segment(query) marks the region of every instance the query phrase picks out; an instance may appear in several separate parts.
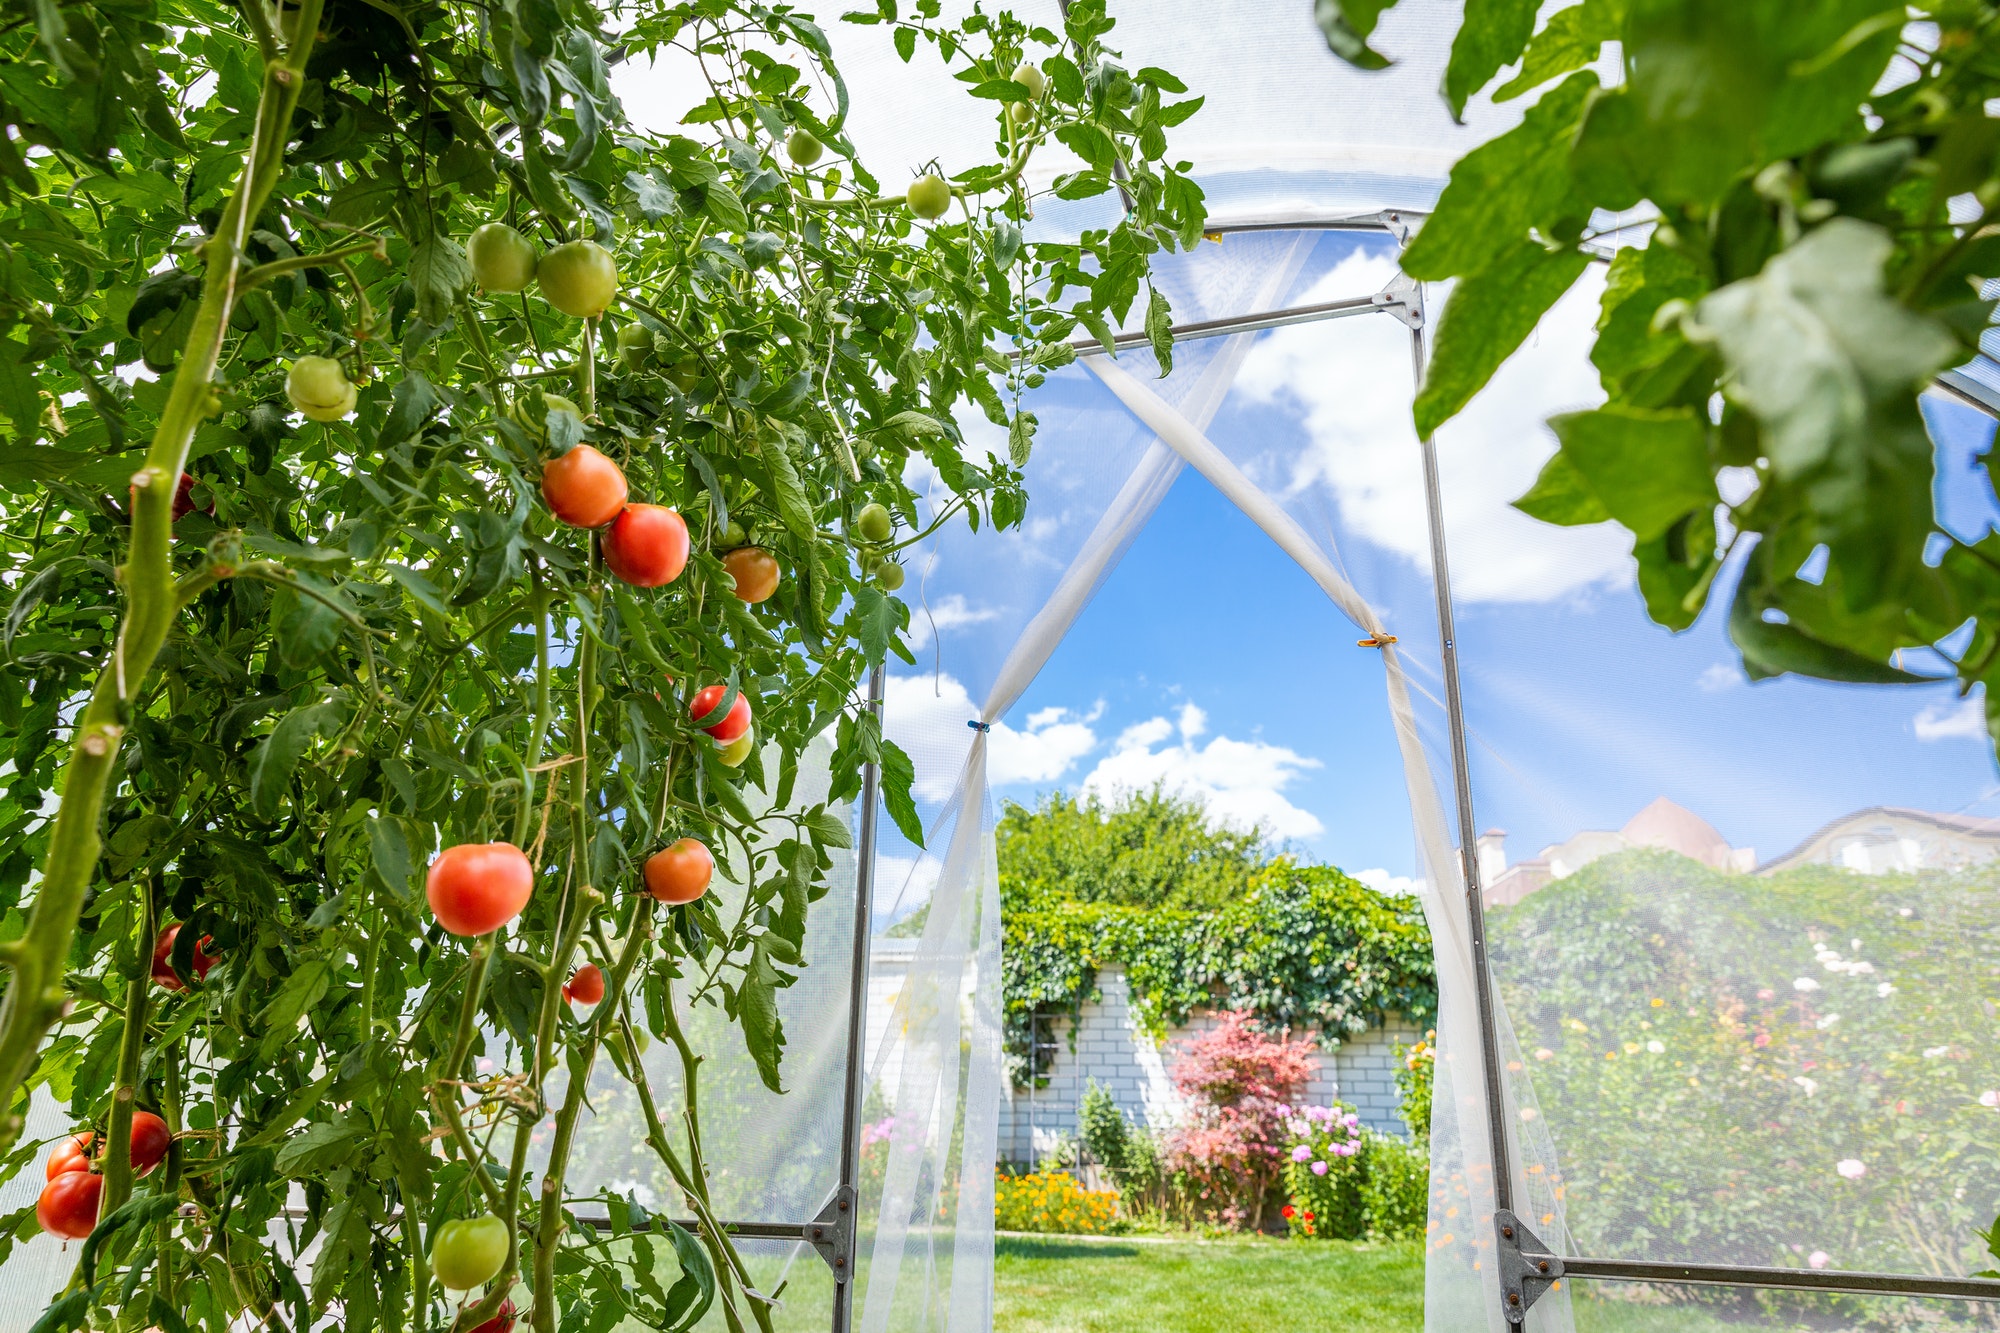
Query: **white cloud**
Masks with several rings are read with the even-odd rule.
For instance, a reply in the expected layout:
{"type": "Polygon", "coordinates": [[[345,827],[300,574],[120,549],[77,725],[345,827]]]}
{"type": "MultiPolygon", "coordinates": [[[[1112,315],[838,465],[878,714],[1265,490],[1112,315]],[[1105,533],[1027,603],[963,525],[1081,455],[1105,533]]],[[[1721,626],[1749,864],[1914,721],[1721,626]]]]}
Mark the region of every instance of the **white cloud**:
{"type": "Polygon", "coordinates": [[[1947,705],[1929,704],[1914,719],[1915,734],[1920,741],[1927,742],[1961,738],[1975,738],[1983,740],[1987,736],[1983,696],[1976,694],[1947,705]]]}
{"type": "Polygon", "coordinates": [[[1199,707],[1187,702],[1174,720],[1160,715],[1126,728],[1083,782],[1083,790],[1108,798],[1119,792],[1142,790],[1159,785],[1202,802],[1214,822],[1246,829],[1255,826],[1280,839],[1313,837],[1324,831],[1320,819],[1291,803],[1282,793],[1303,771],[1320,767],[1320,762],[1281,746],[1216,736],[1204,745],[1196,742],[1206,731],[1206,716],[1199,707]]]}
{"type": "MultiPolygon", "coordinates": [[[[885,684],[885,727],[890,738],[911,755],[916,770],[915,793],[921,800],[943,801],[953,792],[974,734],[966,724],[979,714],[964,685],[949,674],[934,678],[929,676],[890,676],[885,684]]],[[[1001,722],[994,723],[988,749],[988,781],[994,788],[1017,783],[1055,783],[1099,743],[1094,724],[1104,711],[1101,703],[1086,713],[1060,708],[1044,708],[1031,716],[1022,730],[1001,722]]]]}
{"type": "MultiPolygon", "coordinates": [[[[1537,331],[1466,410],[1439,433],[1438,448],[1455,592],[1464,601],[1546,602],[1631,580],[1630,534],[1609,525],[1571,528],[1543,524],[1513,509],[1509,501],[1528,491],[1556,444],[1543,419],[1557,411],[1595,405],[1604,397],[1588,356],[1602,275],[1594,270],[1546,316],[1537,331]]],[[[1294,495],[1321,481],[1331,493],[1343,528],[1427,571],[1429,551],[1421,456],[1410,414],[1412,383],[1409,344],[1401,327],[1377,317],[1325,321],[1278,330],[1263,339],[1246,359],[1237,385],[1252,398],[1296,413],[1311,447],[1295,457],[1291,438],[1275,440],[1261,467],[1245,467],[1263,484],[1294,495]]],[[[1354,258],[1335,268],[1305,300],[1321,299],[1317,290],[1352,291],[1356,280],[1350,265],[1383,262],[1354,258]]]]}
{"type": "Polygon", "coordinates": [[[1697,679],[1698,688],[1705,692],[1716,693],[1727,691],[1747,682],[1739,668],[1728,663],[1715,663],[1706,668],[1697,679]]]}
{"type": "Polygon", "coordinates": [[[1422,889],[1422,881],[1416,878],[1394,875],[1382,867],[1354,872],[1353,878],[1383,894],[1394,896],[1409,896],[1417,894],[1422,889]]]}
{"type": "Polygon", "coordinates": [[[1001,611],[996,607],[971,605],[961,593],[953,593],[926,607],[920,600],[911,606],[911,621],[906,638],[913,651],[920,651],[929,646],[933,635],[933,626],[940,636],[955,628],[989,622],[1000,617],[1001,611]]]}

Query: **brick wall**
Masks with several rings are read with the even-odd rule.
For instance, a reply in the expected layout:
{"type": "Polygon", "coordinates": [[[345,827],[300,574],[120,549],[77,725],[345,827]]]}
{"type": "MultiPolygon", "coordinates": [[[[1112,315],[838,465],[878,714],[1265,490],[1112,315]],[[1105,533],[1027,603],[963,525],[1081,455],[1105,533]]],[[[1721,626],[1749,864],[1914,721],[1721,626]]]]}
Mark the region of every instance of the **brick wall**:
{"type": "MultiPolygon", "coordinates": [[[[1029,1163],[1052,1148],[1060,1136],[1076,1134],[1078,1103],[1091,1080],[1108,1088],[1128,1117],[1159,1132],[1171,1123],[1182,1110],[1168,1071],[1176,1042],[1215,1026],[1214,1016],[1198,1015],[1186,1026],[1171,1032],[1163,1048],[1137,1026],[1130,1009],[1128,984],[1122,967],[1108,966],[1098,970],[1100,1000],[1083,1004],[1072,1035],[1067,1022],[1058,1020],[1053,1066],[1043,1088],[1007,1088],[1000,1108],[999,1155],[1004,1162],[1029,1163]]],[[[1400,1099],[1394,1081],[1394,1043],[1409,1044],[1422,1035],[1420,1029],[1394,1016],[1385,1024],[1317,1055],[1318,1071],[1306,1090],[1311,1104],[1328,1104],[1337,1099],[1355,1105],[1367,1127],[1390,1133],[1408,1133],[1398,1114],[1400,1099]]]]}

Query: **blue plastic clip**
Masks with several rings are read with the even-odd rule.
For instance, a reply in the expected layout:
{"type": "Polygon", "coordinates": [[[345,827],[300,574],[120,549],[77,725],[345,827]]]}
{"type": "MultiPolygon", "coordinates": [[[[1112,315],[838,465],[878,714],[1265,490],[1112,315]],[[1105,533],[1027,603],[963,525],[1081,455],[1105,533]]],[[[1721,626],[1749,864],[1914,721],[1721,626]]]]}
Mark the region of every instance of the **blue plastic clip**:
{"type": "Polygon", "coordinates": [[[983,733],[990,733],[992,724],[979,721],[975,719],[967,722],[968,727],[983,733]]]}

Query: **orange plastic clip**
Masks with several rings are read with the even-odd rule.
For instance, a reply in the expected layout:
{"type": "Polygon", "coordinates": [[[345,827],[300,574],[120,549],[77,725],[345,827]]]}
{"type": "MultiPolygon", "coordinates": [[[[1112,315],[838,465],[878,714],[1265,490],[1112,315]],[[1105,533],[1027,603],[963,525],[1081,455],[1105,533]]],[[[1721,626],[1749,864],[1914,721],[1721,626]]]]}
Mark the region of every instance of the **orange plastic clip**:
{"type": "Polygon", "coordinates": [[[1397,636],[1384,634],[1367,637],[1357,640],[1357,646],[1377,648],[1398,642],[1397,636]]]}

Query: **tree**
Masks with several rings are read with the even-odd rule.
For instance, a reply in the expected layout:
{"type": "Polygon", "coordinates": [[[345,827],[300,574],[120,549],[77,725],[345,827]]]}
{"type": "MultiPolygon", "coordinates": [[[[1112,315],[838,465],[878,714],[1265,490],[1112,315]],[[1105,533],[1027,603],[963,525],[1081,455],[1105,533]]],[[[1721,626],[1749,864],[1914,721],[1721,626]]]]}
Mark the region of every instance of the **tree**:
{"type": "Polygon", "coordinates": [[[772,1091],[783,1087],[778,992],[807,964],[800,947],[866,761],[881,763],[890,813],[916,839],[910,766],[857,696],[907,623],[895,554],[944,521],[1016,525],[1035,422],[1020,396],[1141,300],[1164,359],[1169,313],[1146,279],[1150,255],[1200,238],[1201,192],[1165,162],[1165,133],[1199,106],[1165,70],[1120,68],[1101,2],[1077,0],[1059,33],[977,10],[952,23],[884,1],[856,21],[886,25],[905,60],[926,46],[995,111],[993,160],[905,197],[871,177],[843,131],[848,97],[822,29],[794,9],[727,0],[595,8],[569,0],[480,7],[382,0],[49,2],[0,27],[0,403],[11,425],[0,477],[0,558],[12,599],[0,628],[0,726],[11,762],[0,807],[0,1144],[11,1176],[36,1155],[17,1140],[31,1090],[58,1097],[103,1146],[100,1218],[76,1280],[38,1328],[308,1326],[469,1329],[499,1315],[519,1275],[534,1326],[690,1328],[716,1302],[729,1328],[770,1327],[770,1306],[710,1211],[698,1081],[709,1015],[726,1014],[772,1091]],[[607,1048],[642,1103],[645,1133],[700,1225],[666,1233],[682,1274],[664,1290],[642,1244],[580,1245],[564,1183],[592,1068],[607,1048]],[[448,935],[415,884],[441,848],[511,842],[526,907],[485,935],[448,935]],[[608,70],[673,49],[697,56],[710,95],[670,134],[626,122],[608,70]],[[1027,241],[1029,157],[1057,135],[1086,165],[1055,182],[1065,199],[1125,192],[1117,223],[1068,240],[1027,241]],[[426,1261],[448,1222],[494,1213],[506,1255],[479,1297],[446,1298],[426,1261]],[[685,838],[707,845],[728,888],[662,909],[640,886],[648,854],[685,838]],[[158,1111],[177,1137],[164,1167],[135,1181],[126,1132],[136,1106],[158,1111]],[[681,1107],[661,1106],[636,1059],[648,1029],[679,1059],[681,1107]],[[952,417],[968,401],[1010,431],[1010,457],[971,455],[952,417]],[[577,1018],[565,986],[586,961],[605,974],[605,999],[577,1018]],[[943,503],[927,512],[901,477],[915,453],[941,478],[943,503]],[[312,1207],[281,1253],[270,1226],[296,1185],[312,1207]],[[529,1189],[528,1131],[553,1116],[550,1161],[529,1189]],[[750,745],[712,741],[748,703],[750,745]],[[577,476],[598,504],[564,509],[577,476]],[[869,538],[878,504],[901,526],[869,538]]]}
{"type": "MultiPolygon", "coordinates": [[[[1553,524],[1616,522],[1634,533],[1641,591],[1652,619],[1676,631],[1697,619],[1726,560],[1744,553],[1727,627],[1752,680],[1789,673],[1838,681],[1917,683],[1895,660],[1901,649],[1937,647],[1965,692],[1984,683],[1989,731],[2000,729],[2000,535],[1966,543],[1942,533],[1932,504],[1933,457],[1916,398],[1937,372],[1969,359],[1992,311],[1982,286],[2000,273],[2000,125],[1984,108],[2000,90],[2000,10],[1985,0],[1954,0],[1927,8],[1932,33],[1873,0],[1585,0],[1536,22],[1537,6],[1520,0],[1474,0],[1452,49],[1443,92],[1455,116],[1481,87],[1501,102],[1542,90],[1517,127],[1466,155],[1402,263],[1412,277],[1458,282],[1438,323],[1434,358],[1414,408],[1426,436],[1463,408],[1555,302],[1641,215],[1654,219],[1648,242],[1612,250],[1593,357],[1609,399],[1603,407],[1551,419],[1561,447],[1517,507],[1553,524]],[[1610,87],[1590,67],[1615,41],[1621,77],[1610,87]]],[[[1366,69],[1387,63],[1368,47],[1378,0],[1319,0],[1317,12],[1331,48],[1366,69]]]]}
{"type": "Polygon", "coordinates": [[[1211,911],[1241,898],[1275,857],[1261,832],[1211,824],[1202,803],[1156,786],[1149,790],[1118,793],[1108,800],[1094,793],[1071,795],[1058,791],[1045,794],[1033,808],[1012,801],[1005,806],[996,835],[1003,909],[1010,913],[1035,910],[1063,901],[1186,911],[1211,911]]]}

